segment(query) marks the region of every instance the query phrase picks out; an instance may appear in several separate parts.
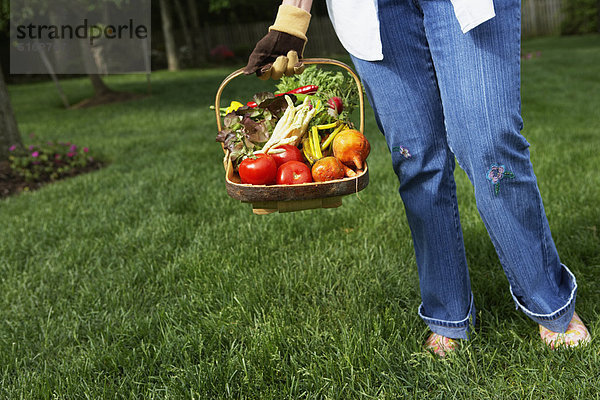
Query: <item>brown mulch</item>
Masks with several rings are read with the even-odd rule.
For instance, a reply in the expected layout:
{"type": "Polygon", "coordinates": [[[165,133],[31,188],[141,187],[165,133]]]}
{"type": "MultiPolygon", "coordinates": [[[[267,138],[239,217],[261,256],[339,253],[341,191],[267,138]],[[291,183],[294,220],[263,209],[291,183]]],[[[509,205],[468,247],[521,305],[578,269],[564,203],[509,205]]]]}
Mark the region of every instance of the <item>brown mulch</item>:
{"type": "MultiPolygon", "coordinates": [[[[58,180],[53,181],[49,179],[44,181],[36,182],[28,182],[19,174],[12,170],[8,161],[0,161],[0,199],[19,194],[24,191],[30,191],[38,189],[43,186],[50,183],[57,182],[58,180]]],[[[62,176],[59,180],[71,177],[100,169],[104,166],[102,163],[93,161],[84,168],[78,170],[74,170],[69,173],[62,176]]]]}

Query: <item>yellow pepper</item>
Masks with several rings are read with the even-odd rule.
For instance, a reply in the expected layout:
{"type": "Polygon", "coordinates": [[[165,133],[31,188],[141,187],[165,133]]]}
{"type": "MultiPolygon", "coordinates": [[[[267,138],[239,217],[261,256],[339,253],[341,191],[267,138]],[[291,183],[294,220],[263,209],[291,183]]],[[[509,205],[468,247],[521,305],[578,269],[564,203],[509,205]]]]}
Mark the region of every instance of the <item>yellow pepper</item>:
{"type": "Polygon", "coordinates": [[[233,101],[229,104],[231,105],[226,109],[225,114],[229,114],[231,112],[235,111],[239,108],[243,106],[243,104],[239,102],[235,101],[233,101]]]}

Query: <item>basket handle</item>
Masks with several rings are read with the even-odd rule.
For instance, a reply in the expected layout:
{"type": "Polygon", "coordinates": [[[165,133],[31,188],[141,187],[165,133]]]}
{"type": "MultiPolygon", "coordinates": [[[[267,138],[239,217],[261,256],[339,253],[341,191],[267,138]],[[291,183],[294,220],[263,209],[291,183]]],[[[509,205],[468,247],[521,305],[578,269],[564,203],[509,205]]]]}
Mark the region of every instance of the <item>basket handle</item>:
{"type": "MultiPolygon", "coordinates": [[[[359,100],[360,129],[360,133],[364,133],[364,97],[360,80],[356,73],[347,65],[344,63],[336,60],[324,58],[307,58],[301,60],[305,65],[316,64],[326,64],[339,66],[347,71],[353,78],[358,88],[359,100]]],[[[223,80],[217,91],[215,102],[215,111],[218,131],[222,131],[222,127],[220,113],[220,102],[222,93],[226,86],[235,78],[243,74],[243,67],[233,72],[223,80]]],[[[223,150],[226,154],[226,150],[222,142],[223,150]]]]}

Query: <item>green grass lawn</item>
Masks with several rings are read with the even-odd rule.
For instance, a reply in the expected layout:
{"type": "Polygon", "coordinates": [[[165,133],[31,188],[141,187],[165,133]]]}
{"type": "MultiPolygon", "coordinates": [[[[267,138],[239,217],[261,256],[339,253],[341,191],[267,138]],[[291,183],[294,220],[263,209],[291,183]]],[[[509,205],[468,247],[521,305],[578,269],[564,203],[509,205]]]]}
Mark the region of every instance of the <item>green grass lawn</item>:
{"type": "MultiPolygon", "coordinates": [[[[255,217],[249,206],[229,198],[225,192],[220,145],[215,142],[216,126],[211,106],[218,85],[230,68],[173,73],[153,73],[151,98],[83,110],[64,110],[51,82],[12,86],[10,92],[23,136],[35,133],[35,140],[68,140],[103,154],[111,164],[102,170],[62,181],[0,202],[0,399],[137,398],[141,399],[220,398],[252,399],[533,398],[596,398],[600,371],[599,340],[580,350],[551,352],[540,343],[536,324],[515,309],[504,274],[476,209],[470,183],[461,169],[456,173],[463,227],[479,322],[472,340],[448,360],[438,360],[421,349],[428,330],[415,311],[420,302],[412,243],[386,145],[369,109],[365,128],[372,145],[369,186],[360,194],[346,197],[341,208],[255,217]]],[[[600,205],[600,35],[580,37],[535,39],[523,42],[524,52],[541,51],[541,56],[523,61],[523,112],[526,136],[550,223],[562,260],[578,276],[578,311],[596,338],[600,335],[600,205]]],[[[225,100],[242,99],[268,85],[254,78],[239,78],[225,91],[225,100]]],[[[111,76],[106,80],[114,89],[145,92],[145,77],[141,76],[111,76]]],[[[87,79],[64,80],[63,85],[73,103],[92,94],[87,79]]]]}

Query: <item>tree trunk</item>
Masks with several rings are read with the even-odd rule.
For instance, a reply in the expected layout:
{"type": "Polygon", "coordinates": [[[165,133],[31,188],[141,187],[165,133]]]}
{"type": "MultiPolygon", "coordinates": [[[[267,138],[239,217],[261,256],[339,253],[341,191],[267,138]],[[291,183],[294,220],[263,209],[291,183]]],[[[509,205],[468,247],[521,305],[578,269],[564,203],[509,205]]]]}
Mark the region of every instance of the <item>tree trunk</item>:
{"type": "Polygon", "coordinates": [[[100,96],[108,93],[113,91],[104,83],[104,82],[99,74],[88,74],[88,75],[90,79],[96,96],[100,96]]]}
{"type": "Polygon", "coordinates": [[[100,96],[113,91],[104,83],[101,77],[98,73],[99,69],[93,57],[91,48],[86,40],[79,40],[79,43],[81,51],[81,55],[83,59],[85,68],[90,79],[94,90],[95,96],[100,96]]]}
{"type": "Polygon", "coordinates": [[[162,27],[165,43],[165,47],[167,55],[168,67],[169,71],[174,71],[179,70],[179,62],[174,38],[173,29],[172,17],[170,8],[169,4],[169,0],[160,0],[161,17],[162,21],[162,27]]]}
{"type": "Polygon", "coordinates": [[[9,148],[14,145],[18,147],[23,147],[22,141],[11,104],[7,89],[4,82],[4,75],[0,66],[0,161],[8,160],[9,154],[9,148]]]}
{"type": "Polygon", "coordinates": [[[204,44],[202,40],[202,33],[200,21],[197,7],[196,0],[187,0],[188,9],[192,28],[192,34],[194,42],[194,52],[197,62],[200,63],[206,61],[208,52],[205,48],[204,44]]]}
{"type": "Polygon", "coordinates": [[[180,22],[183,31],[186,44],[191,57],[192,64],[196,66],[196,61],[194,43],[192,35],[190,31],[189,27],[184,10],[181,4],[180,0],[174,0],[175,7],[176,13],[180,22]]]}

